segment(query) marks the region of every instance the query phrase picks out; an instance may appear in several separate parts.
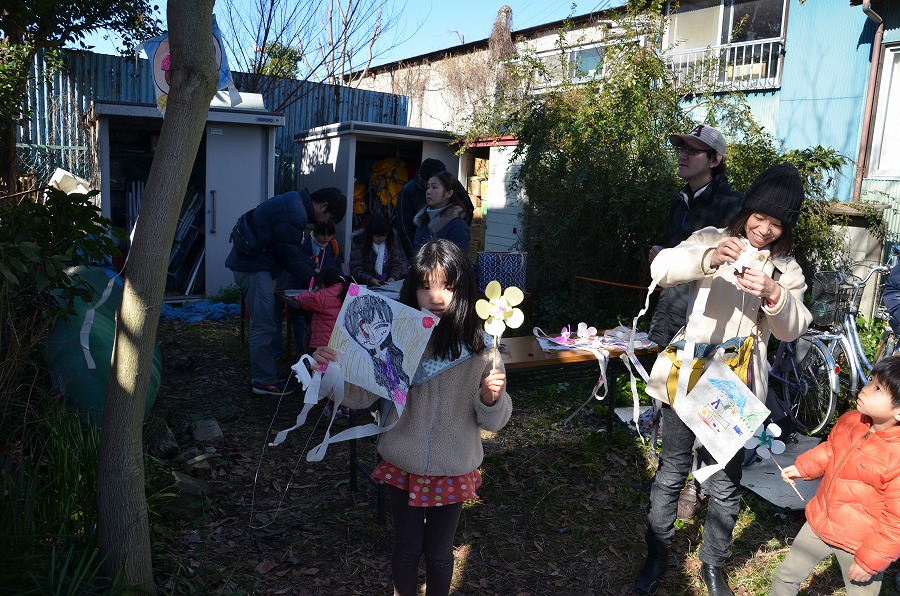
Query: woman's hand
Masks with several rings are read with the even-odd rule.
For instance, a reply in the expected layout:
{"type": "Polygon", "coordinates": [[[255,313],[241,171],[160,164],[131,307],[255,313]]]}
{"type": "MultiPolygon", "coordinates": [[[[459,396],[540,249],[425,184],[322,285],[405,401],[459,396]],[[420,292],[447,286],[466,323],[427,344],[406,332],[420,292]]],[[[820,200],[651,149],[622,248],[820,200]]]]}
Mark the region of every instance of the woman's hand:
{"type": "Polygon", "coordinates": [[[720,242],[712,254],[710,263],[711,267],[716,268],[722,265],[734,263],[746,247],[746,245],[740,238],[734,237],[727,237],[720,242]]]}
{"type": "Polygon", "coordinates": [[[768,275],[760,270],[746,268],[742,273],[736,274],[736,278],[738,287],[748,294],[759,297],[765,301],[770,305],[774,305],[779,302],[781,295],[781,286],[768,275]]]}
{"type": "Polygon", "coordinates": [[[393,282],[396,281],[395,278],[391,277],[386,280],[386,283],[388,283],[388,284],[393,282]]]}
{"type": "Polygon", "coordinates": [[[318,370],[323,364],[327,364],[329,362],[338,361],[337,352],[333,349],[326,346],[316,348],[312,355],[313,359],[316,360],[317,364],[310,367],[314,370],[318,370]]]}
{"type": "Polygon", "coordinates": [[[873,577],[854,561],[848,569],[847,574],[848,579],[855,582],[862,583],[868,582],[873,577]]]}
{"type": "Polygon", "coordinates": [[[378,287],[382,284],[377,280],[378,279],[372,278],[369,283],[368,285],[371,287],[378,287]]]}
{"type": "Polygon", "coordinates": [[[490,371],[489,375],[483,379],[480,390],[482,402],[488,406],[492,406],[496,402],[504,388],[506,383],[506,374],[500,371],[495,369],[490,371]]]}

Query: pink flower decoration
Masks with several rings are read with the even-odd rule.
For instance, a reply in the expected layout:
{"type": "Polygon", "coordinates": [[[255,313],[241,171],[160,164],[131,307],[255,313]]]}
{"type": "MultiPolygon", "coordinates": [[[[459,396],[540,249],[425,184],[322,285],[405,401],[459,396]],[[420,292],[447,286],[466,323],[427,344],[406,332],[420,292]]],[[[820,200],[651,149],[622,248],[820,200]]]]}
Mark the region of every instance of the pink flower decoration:
{"type": "Polygon", "coordinates": [[[422,321],[422,325],[425,329],[429,329],[433,327],[434,323],[433,319],[429,317],[423,317],[422,321]]]}
{"type": "Polygon", "coordinates": [[[328,363],[327,362],[325,363],[321,363],[319,369],[319,371],[323,374],[324,374],[328,367],[328,363]]]}
{"type": "Polygon", "coordinates": [[[393,390],[392,400],[396,403],[400,405],[405,405],[406,399],[406,393],[399,389],[398,387],[393,390]]]}
{"type": "Polygon", "coordinates": [[[350,288],[348,289],[348,293],[350,296],[354,296],[354,297],[359,295],[359,286],[355,284],[351,284],[350,288]]]}

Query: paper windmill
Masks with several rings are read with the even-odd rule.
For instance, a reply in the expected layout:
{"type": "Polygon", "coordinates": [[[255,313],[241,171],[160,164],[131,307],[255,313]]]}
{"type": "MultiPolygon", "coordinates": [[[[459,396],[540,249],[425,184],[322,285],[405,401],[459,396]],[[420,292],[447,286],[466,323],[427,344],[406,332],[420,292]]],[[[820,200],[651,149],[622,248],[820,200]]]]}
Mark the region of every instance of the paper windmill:
{"type": "Polygon", "coordinates": [[[778,455],[785,451],[785,444],[776,438],[781,435],[781,429],[775,423],[770,423],[767,427],[762,427],[746,442],[745,447],[749,449],[755,448],[758,455],[764,459],[770,459],[772,454],[778,455]]]}
{"type": "Polygon", "coordinates": [[[578,337],[582,339],[587,340],[594,339],[597,335],[597,329],[592,326],[589,327],[586,323],[580,322],[578,326],[577,333],[578,337]]]}
{"type": "Polygon", "coordinates": [[[512,285],[501,292],[501,284],[495,280],[486,285],[485,294],[488,300],[480,299],[476,302],[476,313],[485,320],[484,330],[494,337],[494,355],[495,361],[494,368],[496,368],[496,358],[500,337],[507,327],[512,328],[518,328],[524,321],[524,315],[520,309],[514,307],[524,301],[524,293],[518,288],[512,285]]]}

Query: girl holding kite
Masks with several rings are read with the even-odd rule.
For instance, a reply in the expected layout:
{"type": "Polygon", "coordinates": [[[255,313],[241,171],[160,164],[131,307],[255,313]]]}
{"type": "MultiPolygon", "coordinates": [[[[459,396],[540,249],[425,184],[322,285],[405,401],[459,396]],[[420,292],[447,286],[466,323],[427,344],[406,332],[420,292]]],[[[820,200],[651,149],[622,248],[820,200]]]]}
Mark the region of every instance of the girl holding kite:
{"type": "MultiPolygon", "coordinates": [[[[804,333],[813,318],[802,302],[806,284],[802,270],[792,256],[792,230],[798,219],[804,192],[799,172],[789,164],[772,166],[757,177],[745,195],[742,209],[725,229],[703,228],[676,247],[662,250],[651,264],[652,277],[664,288],[690,282],[690,306],[700,313],[689,312],[687,334],[696,338],[696,343],[721,344],[732,338],[748,334],[754,336],[748,386],[763,404],[767,395],[766,344],[771,334],[784,341],[792,341],[804,333]],[[741,267],[751,254],[756,257],[755,266],[741,267]],[[701,289],[708,292],[708,299],[696,301],[701,289]],[[697,329],[690,328],[699,319],[697,329]]],[[[691,468],[695,434],[677,415],[678,403],[662,406],[663,439],[658,469],[652,486],[646,536],[648,555],[634,585],[639,594],[655,594],[668,564],[680,491],[691,468]]],[[[740,507],[743,448],[704,482],[711,496],[699,554],[702,578],[712,596],[733,595],[723,573],[740,507]]],[[[655,363],[647,391],[662,402],[668,393],[666,367],[672,367],[672,360],[662,351],[655,363]]],[[[704,452],[701,456],[705,463],[717,463],[704,452]]]]}
{"type": "MultiPolygon", "coordinates": [[[[386,424],[397,423],[389,432],[379,435],[377,450],[383,459],[371,476],[388,485],[395,533],[392,557],[392,577],[396,596],[418,595],[418,564],[425,555],[427,594],[437,596],[449,594],[454,563],[453,540],[464,500],[474,499],[483,479],[478,469],[484,456],[480,430],[497,431],[503,428],[511,416],[512,402],[506,390],[506,377],[502,363],[494,370],[492,350],[486,349],[481,322],[475,311],[478,289],[469,261],[461,249],[449,240],[437,240],[424,245],[416,254],[399,296],[402,304],[429,311],[440,319],[432,334],[410,388],[403,414],[397,421],[397,409],[392,409],[386,424]]],[[[343,402],[355,408],[366,408],[378,398],[375,394],[347,383],[343,402]]],[[[320,364],[338,359],[335,350],[323,346],[312,355],[320,364]]]]}

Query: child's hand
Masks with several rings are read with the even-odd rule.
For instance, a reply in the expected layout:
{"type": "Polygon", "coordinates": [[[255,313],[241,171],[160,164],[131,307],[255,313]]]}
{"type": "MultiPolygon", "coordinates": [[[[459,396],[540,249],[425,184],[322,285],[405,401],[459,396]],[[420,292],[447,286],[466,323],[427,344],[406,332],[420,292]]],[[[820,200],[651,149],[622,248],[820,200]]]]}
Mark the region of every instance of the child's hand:
{"type": "Polygon", "coordinates": [[[794,478],[800,478],[801,474],[795,465],[790,465],[783,468],[781,474],[784,481],[792,485],[795,485],[794,478]]]}
{"type": "Polygon", "coordinates": [[[868,582],[873,576],[866,571],[854,561],[848,569],[847,574],[848,579],[855,582],[862,583],[868,582]]]}
{"type": "Polygon", "coordinates": [[[486,405],[491,406],[496,402],[505,386],[506,380],[506,374],[495,369],[490,371],[489,375],[483,379],[480,390],[482,402],[486,405]]]}
{"type": "Polygon", "coordinates": [[[338,361],[337,352],[333,349],[326,346],[318,347],[313,353],[312,356],[318,364],[311,367],[316,370],[323,364],[327,364],[329,362],[338,361]]]}

